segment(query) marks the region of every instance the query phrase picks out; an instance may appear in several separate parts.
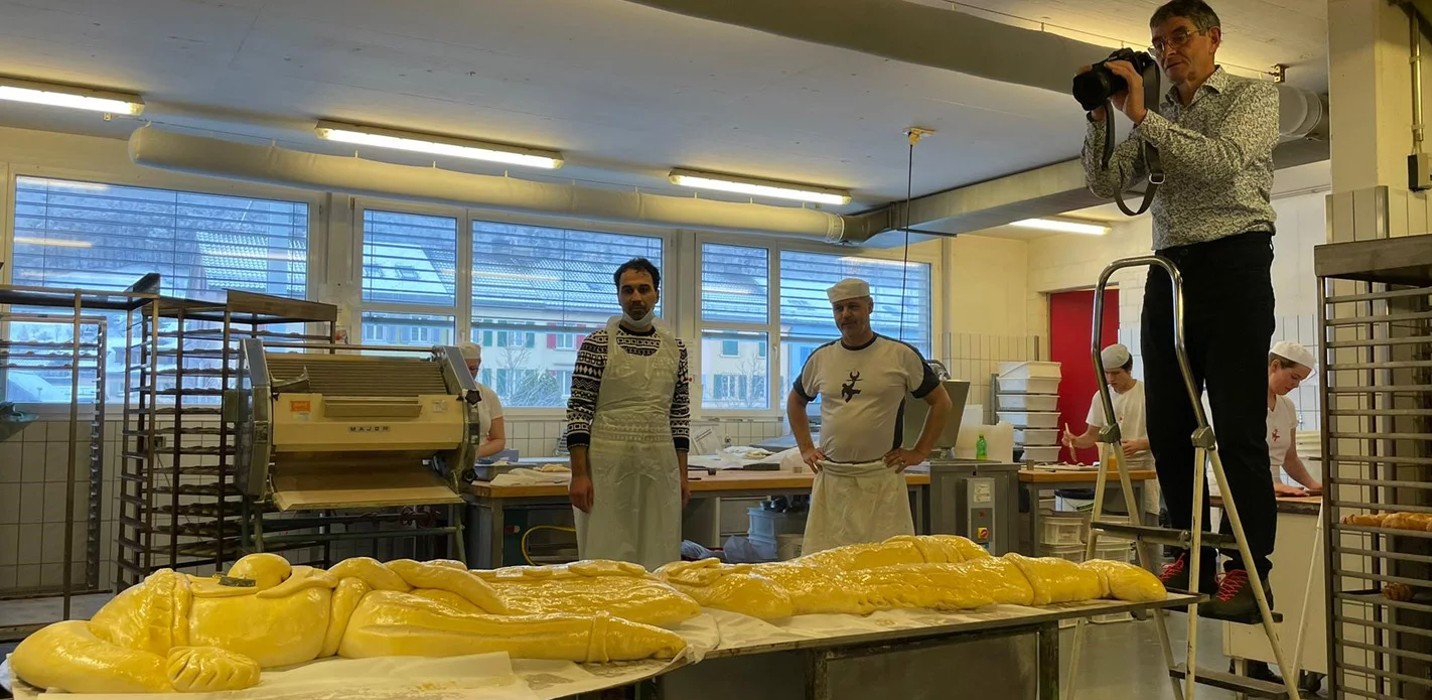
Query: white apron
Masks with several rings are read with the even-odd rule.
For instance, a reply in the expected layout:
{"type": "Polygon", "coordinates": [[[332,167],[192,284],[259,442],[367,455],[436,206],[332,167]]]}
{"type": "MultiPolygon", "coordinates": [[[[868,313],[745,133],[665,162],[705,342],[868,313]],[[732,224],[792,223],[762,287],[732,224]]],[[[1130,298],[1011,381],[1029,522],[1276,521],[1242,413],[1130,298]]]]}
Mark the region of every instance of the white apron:
{"type": "Polygon", "coordinates": [[[617,560],[640,564],[650,570],[680,559],[681,527],[681,504],[679,465],[668,417],[676,385],[679,355],[674,337],[657,325],[660,348],[650,357],[636,356],[619,347],[617,340],[619,317],[612,317],[607,326],[607,355],[591,430],[588,461],[593,487],[593,504],[590,514],[573,508],[580,558],[617,560]]]}
{"type": "Polygon", "coordinates": [[[815,478],[801,555],[853,544],[881,542],[893,536],[914,534],[913,518],[908,498],[908,487],[904,475],[880,461],[856,464],[821,462],[820,471],[815,478]]]}

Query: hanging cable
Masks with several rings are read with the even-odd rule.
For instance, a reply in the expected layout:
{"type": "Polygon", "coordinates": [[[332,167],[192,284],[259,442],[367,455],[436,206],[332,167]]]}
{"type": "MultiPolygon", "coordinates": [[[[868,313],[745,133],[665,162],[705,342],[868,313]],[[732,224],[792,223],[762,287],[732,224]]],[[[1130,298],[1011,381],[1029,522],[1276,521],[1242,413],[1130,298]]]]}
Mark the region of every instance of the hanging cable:
{"type": "Polygon", "coordinates": [[[900,317],[898,330],[899,340],[904,341],[906,303],[905,298],[907,287],[909,264],[911,206],[913,195],[913,157],[916,144],[924,137],[933,134],[933,130],[916,127],[911,127],[906,132],[908,143],[907,170],[907,193],[903,210],[904,221],[902,226],[903,234],[903,248],[901,274],[900,317]]]}

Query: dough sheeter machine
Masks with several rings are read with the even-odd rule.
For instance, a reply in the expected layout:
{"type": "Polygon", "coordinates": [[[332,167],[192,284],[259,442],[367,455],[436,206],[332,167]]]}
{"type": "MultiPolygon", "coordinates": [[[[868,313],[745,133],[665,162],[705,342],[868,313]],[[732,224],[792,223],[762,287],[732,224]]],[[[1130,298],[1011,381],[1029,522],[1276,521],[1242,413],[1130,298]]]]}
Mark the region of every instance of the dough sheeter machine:
{"type": "Polygon", "coordinates": [[[240,354],[240,391],[225,400],[238,431],[236,482],[245,499],[244,538],[258,552],[269,546],[334,540],[435,536],[450,536],[457,557],[464,559],[459,476],[473,465],[482,432],[475,409],[480,395],[457,347],[409,348],[405,354],[356,354],[362,346],[266,346],[262,338],[243,339],[240,354]],[[447,523],[387,530],[329,531],[336,522],[377,522],[373,515],[339,516],[334,511],[371,511],[420,506],[450,506],[447,523]],[[292,531],[322,529],[322,534],[265,534],[265,527],[292,531]],[[261,512],[270,504],[282,514],[266,520],[261,512]],[[295,351],[343,347],[341,354],[295,351]]]}

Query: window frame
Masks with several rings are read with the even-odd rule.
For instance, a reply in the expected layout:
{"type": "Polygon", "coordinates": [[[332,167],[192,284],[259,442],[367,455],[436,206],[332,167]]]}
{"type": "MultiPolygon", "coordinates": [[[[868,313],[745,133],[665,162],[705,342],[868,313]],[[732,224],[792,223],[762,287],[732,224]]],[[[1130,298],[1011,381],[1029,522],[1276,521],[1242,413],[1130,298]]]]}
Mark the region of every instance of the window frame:
{"type": "MultiPolygon", "coordinates": [[[[751,235],[700,231],[685,231],[691,249],[688,255],[696,284],[686,286],[691,290],[688,317],[693,325],[689,332],[695,346],[690,349],[692,373],[693,416],[708,415],[720,418],[763,418],[784,416],[789,387],[782,379],[780,364],[784,351],[780,330],[780,267],[782,254],[786,252],[810,253],[928,264],[930,268],[930,352],[926,360],[943,357],[946,329],[944,310],[945,300],[939,289],[949,242],[941,240],[935,249],[912,249],[907,258],[902,245],[890,248],[857,247],[775,236],[759,237],[751,235]],[[729,409],[704,407],[698,397],[705,397],[702,375],[704,365],[702,336],[706,330],[729,330],[764,331],[767,335],[766,356],[770,404],[767,409],[729,409]],[[705,321],[701,315],[702,261],[704,245],[708,243],[736,247],[761,248],[767,250],[768,278],[768,323],[762,324],[705,321]]],[[[834,340],[840,336],[832,321],[829,337],[834,340]]],[[[910,241],[913,246],[923,241],[910,241]]]]}
{"type": "MultiPolygon", "coordinates": [[[[243,197],[301,203],[308,207],[306,234],[308,255],[305,268],[305,300],[316,300],[327,281],[328,223],[332,216],[329,192],[201,177],[135,168],[99,169],[42,166],[22,162],[0,161],[0,180],[3,184],[0,200],[0,252],[6,264],[0,267],[0,284],[12,285],[14,272],[15,200],[19,178],[36,178],[221,196],[243,197]]],[[[36,414],[39,420],[68,420],[70,403],[20,403],[15,405],[22,410],[36,414]]],[[[122,409],[123,403],[105,402],[106,412],[122,409]]],[[[8,338],[8,324],[0,321],[0,338],[8,338]]],[[[218,417],[194,417],[200,422],[215,421],[218,417]]]]}
{"type": "MultiPolygon", "coordinates": [[[[351,210],[352,244],[350,249],[353,291],[349,301],[353,307],[352,322],[356,327],[349,336],[363,338],[364,315],[369,312],[378,313],[441,316],[454,318],[454,337],[459,342],[468,336],[464,333],[463,315],[460,311],[462,299],[470,299],[470,271],[465,272],[460,264],[455,266],[453,305],[449,306],[398,302],[372,302],[363,300],[363,287],[367,267],[364,254],[366,231],[364,224],[365,215],[368,211],[449,218],[454,220],[456,243],[454,251],[455,259],[460,262],[464,257],[463,229],[465,220],[462,208],[422,203],[396,202],[364,197],[353,197],[351,210]]],[[[470,255],[470,242],[467,249],[470,255]]]]}

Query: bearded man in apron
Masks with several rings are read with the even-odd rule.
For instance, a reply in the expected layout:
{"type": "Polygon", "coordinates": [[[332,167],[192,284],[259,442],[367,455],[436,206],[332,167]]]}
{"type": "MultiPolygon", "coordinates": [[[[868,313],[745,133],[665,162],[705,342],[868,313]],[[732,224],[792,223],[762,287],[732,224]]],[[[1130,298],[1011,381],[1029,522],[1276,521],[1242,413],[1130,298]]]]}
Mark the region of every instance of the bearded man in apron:
{"type": "Polygon", "coordinates": [[[802,550],[806,554],[845,545],[882,541],[896,535],[915,534],[903,470],[926,460],[952,408],[951,398],[918,350],[902,341],[875,334],[869,324],[874,304],[867,281],[847,278],[827,291],[841,339],[819,347],[809,356],[786,401],[788,418],[803,460],[817,472],[802,550]],[[902,407],[907,395],[931,406],[914,449],[902,449],[902,407]],[[821,406],[820,446],[816,446],[811,436],[806,406],[819,397],[821,406]]]}
{"type": "Polygon", "coordinates": [[[689,499],[687,468],[690,406],[687,350],[653,314],[659,298],[660,273],[652,263],[639,257],[622,265],[613,276],[623,314],[610,319],[606,327],[584,340],[578,354],[568,408],[568,442],[573,476],[568,492],[574,509],[579,555],[582,559],[605,559],[637,563],[651,570],[680,558],[681,512],[689,499]]]}

